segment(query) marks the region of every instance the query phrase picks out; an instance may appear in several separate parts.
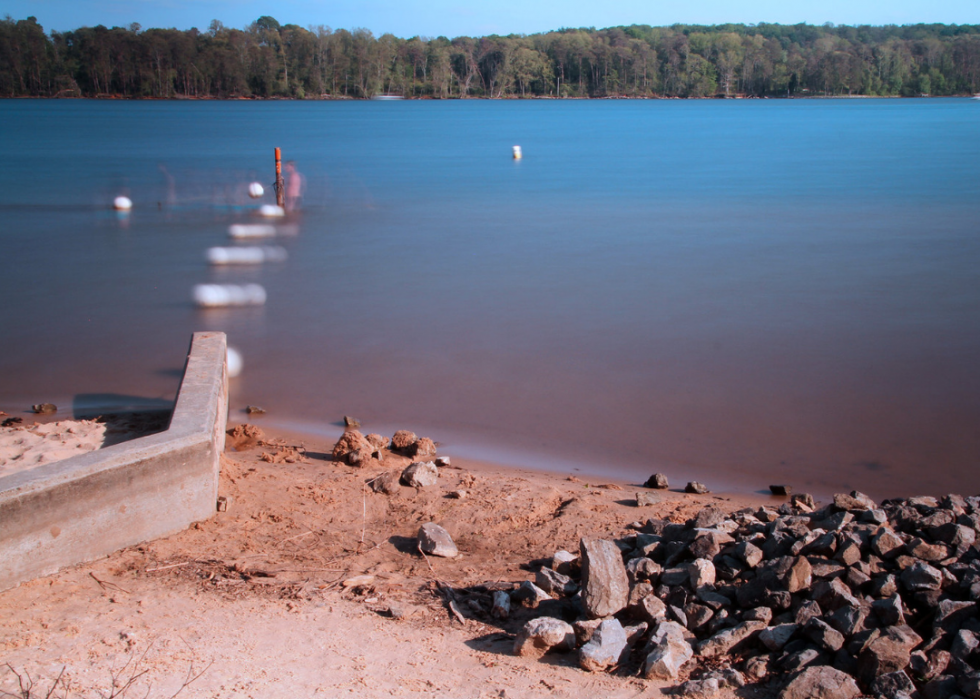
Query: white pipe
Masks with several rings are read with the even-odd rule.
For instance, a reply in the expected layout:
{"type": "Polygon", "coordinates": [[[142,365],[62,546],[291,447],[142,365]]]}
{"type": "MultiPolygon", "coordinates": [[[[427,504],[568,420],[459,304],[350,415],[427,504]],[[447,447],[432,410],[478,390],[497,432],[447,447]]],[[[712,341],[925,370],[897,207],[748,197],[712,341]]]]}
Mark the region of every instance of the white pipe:
{"type": "Polygon", "coordinates": [[[229,235],[234,238],[246,238],[273,237],[277,235],[277,230],[275,226],[270,224],[232,224],[229,228],[229,235]]]}
{"type": "Polygon", "coordinates": [[[198,306],[210,308],[218,307],[260,305],[265,304],[267,296],[264,288],[258,284],[235,285],[231,284],[200,284],[194,286],[193,293],[194,300],[198,306]]]}
{"type": "Polygon", "coordinates": [[[251,246],[247,247],[212,247],[207,250],[207,258],[210,264],[216,265],[237,264],[260,264],[266,262],[276,262],[286,260],[288,256],[286,250],[277,246],[251,246]]]}
{"type": "Polygon", "coordinates": [[[259,207],[258,213],[260,216],[272,218],[285,216],[285,212],[283,208],[276,205],[266,204],[259,207]]]}

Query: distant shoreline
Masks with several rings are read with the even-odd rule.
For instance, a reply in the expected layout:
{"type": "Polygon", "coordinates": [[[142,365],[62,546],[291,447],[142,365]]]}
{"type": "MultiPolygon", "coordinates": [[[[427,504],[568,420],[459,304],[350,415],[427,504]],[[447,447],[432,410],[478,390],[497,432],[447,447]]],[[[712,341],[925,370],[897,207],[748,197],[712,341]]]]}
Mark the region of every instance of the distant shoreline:
{"type": "Polygon", "coordinates": [[[263,15],[241,30],[213,21],[206,31],[96,25],[63,32],[46,32],[34,17],[0,20],[0,43],[10,49],[0,69],[0,96],[125,96],[130,99],[171,99],[256,97],[266,99],[338,99],[396,95],[414,99],[493,98],[553,98],[630,99],[749,97],[957,96],[980,92],[980,78],[974,59],[980,49],[980,25],[823,25],[739,24],[654,26],[635,24],[603,28],[565,28],[533,34],[400,38],[388,33],[376,36],[366,29],[332,29],[324,25],[305,28],[263,15]]]}
{"type": "Polygon", "coordinates": [[[297,102],[334,101],[343,102],[359,102],[378,101],[379,97],[388,98],[383,101],[422,101],[443,102],[466,101],[696,101],[829,100],[875,99],[886,100],[949,99],[973,99],[975,95],[968,93],[953,95],[919,95],[915,96],[893,95],[823,95],[757,96],[753,95],[735,96],[686,97],[676,96],[612,96],[598,97],[510,96],[496,97],[474,96],[438,98],[427,96],[380,95],[368,98],[329,95],[299,98],[293,97],[217,97],[211,96],[135,97],[120,95],[82,96],[59,95],[47,96],[1,96],[0,100],[67,100],[92,101],[215,102],[269,102],[274,101],[297,102]]]}

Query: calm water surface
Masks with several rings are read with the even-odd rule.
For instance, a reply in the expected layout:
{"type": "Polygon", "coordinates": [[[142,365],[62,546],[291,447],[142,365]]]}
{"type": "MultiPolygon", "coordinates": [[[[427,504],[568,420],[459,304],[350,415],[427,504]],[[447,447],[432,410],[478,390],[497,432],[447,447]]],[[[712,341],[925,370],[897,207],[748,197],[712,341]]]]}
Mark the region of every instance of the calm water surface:
{"type": "Polygon", "coordinates": [[[758,490],[778,481],[821,494],[854,487],[877,496],[980,491],[980,102],[927,100],[257,103],[1,101],[0,123],[6,155],[0,167],[0,407],[13,415],[42,400],[75,407],[172,400],[190,335],[194,330],[223,330],[245,358],[245,372],[232,383],[233,420],[248,403],[266,407],[265,424],[333,435],[343,414],[356,415],[371,432],[408,428],[444,443],[444,453],[522,465],[641,479],[663,470],[677,486],[696,478],[717,489],[758,490]],[[291,253],[288,262],[251,269],[213,269],[204,262],[205,248],[228,243],[228,225],[252,219],[244,187],[252,179],[271,182],[273,146],[295,161],[308,183],[296,235],[280,241],[291,253]],[[194,283],[259,281],[270,295],[264,308],[201,312],[189,300],[194,283]],[[109,212],[111,198],[125,191],[136,203],[128,218],[109,212]],[[514,143],[525,150],[522,162],[509,157],[514,143]]]}

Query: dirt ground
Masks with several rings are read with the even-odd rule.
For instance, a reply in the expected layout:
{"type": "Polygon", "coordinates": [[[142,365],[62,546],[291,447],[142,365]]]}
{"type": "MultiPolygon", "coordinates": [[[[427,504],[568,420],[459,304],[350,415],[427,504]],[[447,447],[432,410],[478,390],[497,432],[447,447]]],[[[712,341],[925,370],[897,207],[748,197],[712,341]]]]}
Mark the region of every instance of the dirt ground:
{"type": "Polygon", "coordinates": [[[662,685],[638,677],[639,655],[610,674],[590,674],[577,668],[575,653],[548,655],[539,662],[512,655],[513,637],[526,620],[542,612],[520,609],[503,623],[488,616],[490,589],[534,578],[532,563],[562,549],[577,552],[581,536],[622,536],[632,523],[656,516],[682,522],[710,502],[733,509],[772,501],[767,498],[659,491],[660,503],[638,509],[635,502],[636,484],[611,483],[537,472],[509,470],[455,459],[441,470],[438,485],[419,489],[400,486],[395,494],[374,493],[365,483],[387,471],[399,471],[412,460],[394,454],[357,468],[331,461],[331,443],[284,434],[229,437],[218,493],[229,500],[227,510],[184,531],[0,593],[0,696],[45,697],[57,680],[52,697],[336,697],[428,696],[439,697],[660,697],[662,685]],[[416,548],[418,526],[431,520],[447,528],[461,551],[457,559],[423,557],[416,548]],[[35,682],[26,694],[20,685],[35,682]],[[449,609],[451,598],[461,616],[449,609]]]}

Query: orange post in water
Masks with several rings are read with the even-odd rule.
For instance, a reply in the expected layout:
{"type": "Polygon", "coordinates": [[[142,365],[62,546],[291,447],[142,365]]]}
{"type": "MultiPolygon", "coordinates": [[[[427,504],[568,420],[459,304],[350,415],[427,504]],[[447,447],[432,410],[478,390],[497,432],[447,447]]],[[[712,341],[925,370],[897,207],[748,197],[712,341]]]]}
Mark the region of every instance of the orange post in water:
{"type": "Polygon", "coordinates": [[[284,184],[283,181],[281,163],[281,153],[280,148],[276,147],[275,150],[275,167],[276,177],[275,181],[276,201],[278,206],[284,208],[285,204],[284,184]]]}

